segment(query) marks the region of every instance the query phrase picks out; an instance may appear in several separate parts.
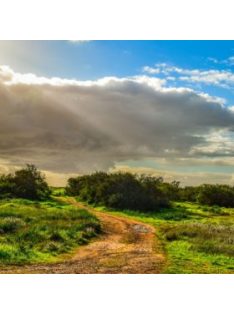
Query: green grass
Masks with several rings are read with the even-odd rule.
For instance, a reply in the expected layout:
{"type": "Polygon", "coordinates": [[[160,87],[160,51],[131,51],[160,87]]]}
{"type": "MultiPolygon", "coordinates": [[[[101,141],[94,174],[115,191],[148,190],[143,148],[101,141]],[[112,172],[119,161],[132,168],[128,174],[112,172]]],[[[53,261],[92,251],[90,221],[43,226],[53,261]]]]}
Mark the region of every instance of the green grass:
{"type": "Polygon", "coordinates": [[[41,202],[35,202],[27,200],[17,199],[9,200],[0,200],[0,264],[19,264],[39,262],[52,262],[57,260],[63,255],[70,252],[78,246],[89,242],[91,238],[95,236],[100,230],[100,223],[94,215],[83,209],[79,209],[67,204],[53,200],[41,202]]]}
{"type": "MultiPolygon", "coordinates": [[[[165,253],[167,261],[164,273],[234,273],[234,209],[204,206],[192,203],[184,203],[175,202],[170,209],[165,209],[155,213],[143,213],[126,210],[122,212],[114,211],[100,206],[94,209],[111,211],[113,215],[130,217],[154,226],[160,242],[158,246],[165,253]]],[[[0,265],[52,262],[59,260],[79,246],[88,242],[100,232],[100,224],[96,217],[84,209],[79,209],[60,201],[53,200],[40,202],[18,199],[0,201],[0,265]]],[[[58,189],[53,192],[57,195],[63,195],[63,189],[58,189]]]]}
{"type": "Polygon", "coordinates": [[[50,187],[52,192],[52,195],[55,196],[65,196],[65,188],[63,187],[50,187]]]}
{"type": "Polygon", "coordinates": [[[165,273],[234,273],[234,209],[229,209],[217,207],[202,206],[194,203],[179,202],[175,202],[170,209],[161,210],[160,212],[147,214],[125,210],[126,211],[119,212],[102,207],[95,208],[98,210],[104,210],[111,211],[114,215],[131,217],[135,219],[155,226],[158,237],[160,239],[162,248],[166,254],[167,262],[165,269],[165,273]]]}

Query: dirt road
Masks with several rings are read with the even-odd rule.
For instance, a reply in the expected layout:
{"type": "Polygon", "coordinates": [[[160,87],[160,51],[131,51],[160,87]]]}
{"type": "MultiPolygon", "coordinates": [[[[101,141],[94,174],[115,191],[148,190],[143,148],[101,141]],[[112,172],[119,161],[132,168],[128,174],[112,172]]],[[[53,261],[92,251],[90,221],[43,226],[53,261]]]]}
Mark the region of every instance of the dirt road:
{"type": "MultiPolygon", "coordinates": [[[[109,213],[93,211],[100,220],[102,225],[103,234],[86,246],[80,247],[75,252],[72,257],[61,262],[52,264],[34,265],[7,268],[0,270],[1,273],[64,273],[68,274],[83,273],[159,273],[162,271],[165,261],[163,254],[160,253],[157,239],[155,234],[155,230],[152,226],[138,222],[128,218],[117,217],[109,213]]],[[[73,205],[80,207],[85,207],[81,204],[73,201],[73,205]]]]}

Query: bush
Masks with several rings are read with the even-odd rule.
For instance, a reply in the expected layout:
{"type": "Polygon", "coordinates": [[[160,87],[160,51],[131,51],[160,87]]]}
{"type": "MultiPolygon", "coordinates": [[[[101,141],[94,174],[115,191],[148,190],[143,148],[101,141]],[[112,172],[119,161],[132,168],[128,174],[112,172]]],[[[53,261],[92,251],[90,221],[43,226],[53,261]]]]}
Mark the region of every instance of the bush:
{"type": "Polygon", "coordinates": [[[68,195],[77,196],[82,200],[95,204],[102,205],[117,209],[127,209],[141,211],[153,211],[163,207],[169,207],[169,199],[161,187],[161,179],[148,176],[138,176],[128,173],[112,173],[108,174],[103,172],[98,172],[90,175],[86,175],[75,178],[71,178],[68,180],[68,184],[66,188],[66,192],[68,195]]]}
{"type": "Polygon", "coordinates": [[[0,198],[11,198],[15,197],[28,199],[35,200],[42,200],[48,198],[51,192],[49,187],[46,181],[44,176],[37,169],[34,165],[27,165],[26,168],[16,171],[14,175],[4,175],[0,176],[0,198]]]}
{"type": "Polygon", "coordinates": [[[0,178],[0,199],[8,198],[12,198],[14,194],[15,186],[14,178],[13,175],[1,175],[0,178]]]}
{"type": "Polygon", "coordinates": [[[161,187],[164,192],[170,200],[176,201],[180,200],[180,189],[179,184],[181,184],[177,181],[173,181],[170,183],[166,182],[162,182],[161,187]]]}
{"type": "Polygon", "coordinates": [[[180,200],[182,201],[195,202],[197,201],[197,197],[199,192],[199,188],[201,187],[190,186],[186,186],[186,187],[180,189],[179,193],[180,195],[180,200]]]}
{"type": "Polygon", "coordinates": [[[204,184],[199,188],[199,192],[197,198],[197,199],[199,203],[211,206],[232,207],[234,207],[234,188],[230,186],[226,185],[221,185],[215,184],[217,185],[212,185],[204,184]]]}
{"type": "Polygon", "coordinates": [[[193,202],[197,202],[203,205],[213,206],[214,208],[214,213],[216,210],[218,214],[220,210],[216,207],[234,207],[234,187],[228,185],[214,184],[202,184],[204,185],[196,186],[187,186],[179,189],[179,200],[184,201],[193,202]]]}

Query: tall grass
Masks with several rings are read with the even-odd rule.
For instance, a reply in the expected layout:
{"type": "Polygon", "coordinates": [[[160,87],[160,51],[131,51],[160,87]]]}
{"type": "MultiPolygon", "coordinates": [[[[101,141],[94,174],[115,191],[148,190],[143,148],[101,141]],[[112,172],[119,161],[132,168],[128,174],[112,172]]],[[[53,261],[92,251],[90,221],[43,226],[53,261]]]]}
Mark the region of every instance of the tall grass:
{"type": "MultiPolygon", "coordinates": [[[[190,202],[173,202],[170,208],[161,210],[158,212],[150,213],[152,212],[145,213],[127,210],[119,212],[110,211],[118,216],[127,216],[135,219],[155,226],[158,239],[167,259],[167,265],[165,269],[165,273],[234,273],[234,210],[215,206],[202,205],[190,202]]],[[[104,210],[111,211],[107,208],[99,207],[98,210],[104,210]]]]}
{"type": "Polygon", "coordinates": [[[100,224],[96,217],[84,209],[80,209],[55,201],[35,202],[28,200],[14,199],[16,200],[0,200],[0,264],[17,264],[37,262],[50,261],[56,260],[59,255],[72,250],[73,248],[86,243],[100,232],[100,224]]]}
{"type": "Polygon", "coordinates": [[[166,239],[170,241],[177,240],[185,240],[187,237],[192,244],[191,249],[196,249],[199,251],[204,252],[210,254],[217,254],[221,253],[230,256],[234,256],[234,225],[225,225],[197,223],[184,223],[179,225],[171,227],[171,226],[164,230],[166,239]]]}

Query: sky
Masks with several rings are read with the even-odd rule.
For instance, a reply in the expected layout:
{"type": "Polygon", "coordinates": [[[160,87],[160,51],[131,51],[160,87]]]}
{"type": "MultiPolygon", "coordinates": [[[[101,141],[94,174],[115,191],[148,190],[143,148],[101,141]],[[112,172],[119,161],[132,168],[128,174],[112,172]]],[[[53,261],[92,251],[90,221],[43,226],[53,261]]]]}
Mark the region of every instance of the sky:
{"type": "Polygon", "coordinates": [[[0,173],[12,172],[28,163],[32,163],[45,173],[50,185],[63,186],[69,177],[99,170],[112,171],[129,171],[135,173],[145,173],[164,177],[166,181],[178,180],[184,185],[197,185],[203,183],[217,183],[234,184],[234,41],[0,41],[0,173]]]}

